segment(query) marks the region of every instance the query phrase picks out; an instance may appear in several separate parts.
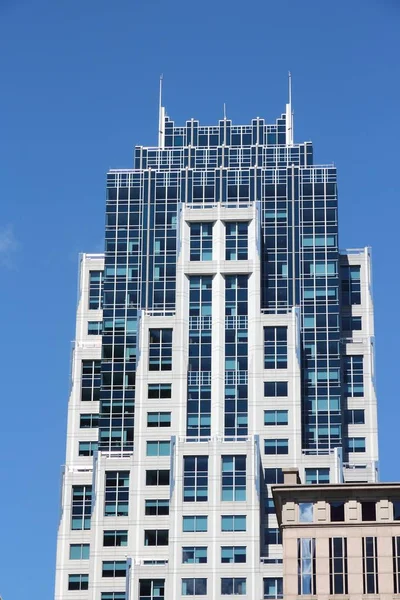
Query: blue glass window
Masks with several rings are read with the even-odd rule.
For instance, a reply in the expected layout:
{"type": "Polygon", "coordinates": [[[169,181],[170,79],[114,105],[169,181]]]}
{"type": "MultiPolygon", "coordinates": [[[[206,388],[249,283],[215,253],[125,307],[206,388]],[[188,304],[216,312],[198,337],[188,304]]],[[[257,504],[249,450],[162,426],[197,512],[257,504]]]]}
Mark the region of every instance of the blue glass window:
{"type": "Polygon", "coordinates": [[[147,412],[147,427],[171,427],[171,412],[147,412]]]}
{"type": "Polygon", "coordinates": [[[283,599],[283,578],[269,578],[263,578],[264,594],[264,600],[283,599]]]}
{"type": "Polygon", "coordinates": [[[103,561],[102,566],[102,577],[106,578],[107,577],[125,577],[126,575],[127,564],[126,561],[103,561]]]}
{"type": "Polygon", "coordinates": [[[264,369],[286,369],[288,356],[287,351],[287,327],[264,327],[264,369]]]}
{"type": "Polygon", "coordinates": [[[235,578],[221,578],[221,595],[246,595],[246,578],[233,577],[235,578]]]}
{"type": "Polygon", "coordinates": [[[289,451],[288,446],[288,439],[265,439],[264,442],[264,450],[266,455],[288,454],[289,451]]]}
{"type": "Polygon", "coordinates": [[[128,516],[129,502],[129,471],[106,471],[105,476],[105,504],[104,513],[106,517],[111,516],[128,516]]]}
{"type": "Polygon", "coordinates": [[[73,530],[89,530],[91,526],[92,496],[92,485],[85,485],[83,486],[72,486],[72,505],[71,528],[73,530]]]}
{"type": "Polygon", "coordinates": [[[102,308],[102,281],[103,271],[89,271],[89,309],[95,310],[102,308]]]}
{"type": "Polygon", "coordinates": [[[208,456],[185,456],[184,459],[183,490],[183,502],[206,502],[208,499],[208,456]]]}
{"type": "Polygon", "coordinates": [[[264,382],[264,397],[288,397],[288,383],[285,381],[280,381],[278,382],[264,382]]]}
{"type": "Polygon", "coordinates": [[[222,494],[221,499],[224,501],[246,501],[246,456],[238,455],[240,456],[222,456],[222,494]]]}
{"type": "Polygon", "coordinates": [[[146,448],[146,456],[170,456],[170,441],[147,441],[146,448]]]}
{"type": "Polygon", "coordinates": [[[279,529],[280,528],[266,528],[264,534],[264,541],[265,545],[278,544],[282,544],[281,533],[279,529]]]}
{"type": "Polygon", "coordinates": [[[190,223],[190,261],[207,261],[212,260],[212,237],[213,223],[190,223]]]}
{"type": "Polygon", "coordinates": [[[165,579],[139,579],[139,600],[164,600],[165,596],[165,579]]]}
{"type": "Polygon", "coordinates": [[[172,329],[149,329],[149,371],[163,371],[172,369],[172,329]]]}
{"type": "Polygon", "coordinates": [[[283,483],[283,472],[281,468],[266,468],[264,469],[264,473],[265,483],[268,484],[279,484],[283,483]]]}
{"type": "Polygon", "coordinates": [[[98,447],[98,442],[96,441],[86,441],[84,442],[79,442],[79,456],[93,456],[96,451],[97,453],[98,447]]]}
{"type": "Polygon", "coordinates": [[[196,515],[192,516],[183,516],[183,532],[207,532],[208,524],[208,517],[200,515],[196,515]]]}
{"type": "Polygon", "coordinates": [[[68,577],[68,591],[84,590],[88,590],[89,578],[89,574],[70,574],[68,577]]]}
{"type": "Polygon", "coordinates": [[[207,594],[207,578],[182,578],[182,596],[198,596],[207,594]]]}
{"type": "Polygon", "coordinates": [[[200,547],[196,546],[196,547],[190,546],[192,547],[182,547],[182,564],[198,564],[207,563],[207,547],[200,547]]]}
{"type": "Polygon", "coordinates": [[[97,402],[100,398],[101,374],[101,361],[97,360],[82,360],[82,373],[81,396],[82,402],[97,402]]]}
{"type": "Polygon", "coordinates": [[[145,516],[154,515],[160,516],[163,515],[169,515],[169,499],[150,499],[145,501],[145,516]]]}
{"type": "Polygon", "coordinates": [[[221,546],[221,563],[246,563],[246,546],[221,546]]]}
{"type": "Polygon", "coordinates": [[[345,416],[346,420],[346,423],[351,424],[364,424],[365,422],[365,410],[363,409],[348,409],[350,410],[346,410],[345,416]]]}
{"type": "Polygon", "coordinates": [[[222,515],[221,518],[221,531],[229,531],[242,532],[246,531],[246,515],[222,515]]]}
{"type": "Polygon", "coordinates": [[[248,256],[248,222],[227,222],[225,226],[226,230],[225,249],[225,256],[226,260],[247,260],[248,256]]]}
{"type": "Polygon", "coordinates": [[[308,596],[316,594],[316,568],[315,545],[315,538],[302,538],[298,540],[298,595],[306,595],[308,596]]]}
{"type": "Polygon", "coordinates": [[[366,442],[364,437],[352,437],[347,439],[347,452],[358,452],[356,453],[365,452],[366,450],[366,442]]]}
{"type": "Polygon", "coordinates": [[[264,413],[264,426],[284,425],[288,425],[288,410],[265,410],[264,413]]]}
{"type": "Polygon", "coordinates": [[[168,545],[169,541],[169,530],[165,529],[144,530],[144,546],[164,546],[168,545]]]}
{"type": "Polygon", "coordinates": [[[103,532],[103,547],[123,547],[127,546],[128,542],[128,531],[124,530],[107,530],[103,532]]]}
{"type": "Polygon", "coordinates": [[[72,560],[85,560],[89,559],[90,555],[90,545],[88,544],[70,544],[70,548],[69,559],[72,560]]]}
{"type": "Polygon", "coordinates": [[[326,484],[330,482],[330,468],[306,468],[305,471],[305,484],[326,484]]]}
{"type": "Polygon", "coordinates": [[[348,559],[347,554],[347,538],[341,537],[335,537],[329,539],[329,552],[330,574],[330,595],[339,595],[348,594],[348,570],[347,563],[348,559]]]}
{"type": "Polygon", "coordinates": [[[361,271],[360,266],[341,266],[341,280],[342,302],[343,305],[357,305],[361,304],[361,271]]]}
{"type": "Polygon", "coordinates": [[[350,355],[343,357],[344,374],[343,372],[345,388],[345,392],[348,397],[361,397],[364,395],[363,376],[363,355],[350,355]]]}
{"type": "Polygon", "coordinates": [[[101,335],[102,333],[102,321],[89,321],[88,324],[88,335],[101,335]]]}

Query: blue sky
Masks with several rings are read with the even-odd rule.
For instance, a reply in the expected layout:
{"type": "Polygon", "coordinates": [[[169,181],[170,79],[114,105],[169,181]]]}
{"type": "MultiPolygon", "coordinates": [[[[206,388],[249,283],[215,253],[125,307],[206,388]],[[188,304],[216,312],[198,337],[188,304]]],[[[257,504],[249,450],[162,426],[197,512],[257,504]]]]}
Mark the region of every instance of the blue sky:
{"type": "Polygon", "coordinates": [[[397,301],[400,296],[398,269],[398,192],[400,7],[396,0],[338,0],[334,3],[311,0],[227,0],[192,2],[185,0],[35,0],[0,0],[0,165],[2,177],[0,224],[0,255],[2,314],[0,439],[0,593],[5,600],[45,600],[53,597],[56,534],[59,512],[60,465],[64,462],[64,440],[69,382],[70,343],[74,335],[78,252],[102,251],[105,173],[111,167],[131,167],[133,144],[155,145],[157,133],[158,76],[164,74],[167,113],[180,124],[192,116],[209,125],[218,122],[226,102],[228,116],[240,124],[262,115],[271,123],[285,108],[288,70],[292,70],[296,141],[313,140],[316,162],[335,162],[339,170],[341,247],[373,246],[381,464],[382,480],[400,479],[398,455],[399,392],[396,383],[399,325],[397,301]]]}

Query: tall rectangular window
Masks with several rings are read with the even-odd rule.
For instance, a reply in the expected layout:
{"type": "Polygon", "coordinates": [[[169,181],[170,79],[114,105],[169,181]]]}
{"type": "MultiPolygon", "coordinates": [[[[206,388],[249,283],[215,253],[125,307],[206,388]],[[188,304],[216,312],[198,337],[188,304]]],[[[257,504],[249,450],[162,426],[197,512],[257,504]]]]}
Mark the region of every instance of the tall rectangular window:
{"type": "Polygon", "coordinates": [[[165,594],[165,579],[139,579],[139,600],[164,600],[165,594]]]}
{"type": "Polygon", "coordinates": [[[342,595],[348,593],[348,575],[347,552],[347,538],[339,537],[334,537],[329,540],[330,579],[330,595],[342,595]]]}
{"type": "Polygon", "coordinates": [[[208,499],[208,456],[184,456],[184,463],[183,486],[183,502],[206,502],[208,499]]]}
{"type": "Polygon", "coordinates": [[[393,564],[394,590],[395,595],[400,593],[400,536],[395,536],[397,537],[392,537],[392,542],[393,564]]]}
{"type": "Polygon", "coordinates": [[[149,329],[149,371],[163,371],[172,369],[172,329],[149,329]]]}
{"type": "Polygon", "coordinates": [[[101,375],[101,361],[95,360],[82,360],[81,383],[81,401],[99,401],[100,397],[101,375]]]}
{"type": "Polygon", "coordinates": [[[341,267],[341,280],[342,302],[343,305],[357,305],[361,304],[361,283],[360,266],[349,265],[341,267]]]}
{"type": "Polygon", "coordinates": [[[287,367],[288,354],[287,345],[287,327],[264,327],[264,369],[286,369],[287,367]]]}
{"type": "Polygon", "coordinates": [[[191,276],[189,284],[189,331],[188,348],[189,360],[187,378],[187,435],[193,437],[206,437],[210,435],[211,429],[211,377],[212,349],[212,276],[191,276]]]}
{"type": "Polygon", "coordinates": [[[264,600],[283,599],[283,578],[272,578],[268,577],[263,579],[264,595],[264,600]]]}
{"type": "Polygon", "coordinates": [[[105,476],[105,516],[128,516],[129,502],[129,471],[106,471],[105,476]]]}
{"type": "Polygon", "coordinates": [[[246,501],[246,455],[237,455],[235,456],[222,456],[222,490],[221,499],[224,501],[246,501]]]}
{"type": "Polygon", "coordinates": [[[102,281],[103,271],[89,271],[89,309],[93,310],[102,308],[102,281]]]}
{"type": "Polygon", "coordinates": [[[363,573],[363,594],[379,594],[378,573],[378,562],[377,541],[377,537],[364,537],[362,540],[363,573]]]}
{"type": "Polygon", "coordinates": [[[248,222],[227,222],[225,226],[226,231],[225,248],[225,256],[226,260],[248,260],[248,222]]]}
{"type": "Polygon", "coordinates": [[[91,526],[91,512],[92,508],[91,504],[92,500],[92,485],[84,485],[82,486],[72,486],[71,529],[74,530],[89,530],[91,526]]]}
{"type": "Polygon", "coordinates": [[[348,397],[361,397],[364,395],[363,376],[363,355],[349,355],[343,357],[344,365],[343,363],[344,369],[343,377],[344,375],[345,392],[348,397]]]}
{"type": "Polygon", "coordinates": [[[316,567],[315,544],[315,538],[300,538],[298,541],[298,595],[316,595],[316,567]]]}
{"type": "Polygon", "coordinates": [[[190,261],[207,261],[212,260],[212,237],[213,223],[190,223],[190,261]]]}

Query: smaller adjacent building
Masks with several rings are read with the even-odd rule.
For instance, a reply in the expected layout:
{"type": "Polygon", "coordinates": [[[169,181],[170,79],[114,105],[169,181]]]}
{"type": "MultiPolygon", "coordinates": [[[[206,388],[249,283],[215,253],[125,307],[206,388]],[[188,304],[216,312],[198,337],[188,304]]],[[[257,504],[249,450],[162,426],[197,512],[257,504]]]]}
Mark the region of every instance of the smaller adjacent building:
{"type": "Polygon", "coordinates": [[[282,532],[283,554],[283,590],[276,584],[263,598],[276,598],[283,597],[287,600],[307,597],[328,600],[339,598],[343,600],[390,599],[400,595],[400,483],[350,483],[301,485],[297,469],[284,469],[284,483],[272,487],[278,522],[282,532]]]}

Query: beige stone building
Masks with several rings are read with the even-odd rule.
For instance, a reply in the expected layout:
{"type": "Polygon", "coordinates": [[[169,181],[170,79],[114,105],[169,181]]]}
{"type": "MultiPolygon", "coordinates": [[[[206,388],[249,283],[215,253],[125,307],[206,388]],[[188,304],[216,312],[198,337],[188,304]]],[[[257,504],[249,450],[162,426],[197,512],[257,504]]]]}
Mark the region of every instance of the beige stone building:
{"type": "MultiPolygon", "coordinates": [[[[272,487],[278,522],[282,532],[283,552],[283,596],[285,600],[294,600],[298,598],[316,598],[320,600],[347,599],[351,600],[400,598],[400,483],[357,483],[301,485],[297,469],[285,469],[284,474],[284,484],[272,487]]],[[[276,586],[276,594],[271,593],[263,598],[283,597],[276,586]]]]}

